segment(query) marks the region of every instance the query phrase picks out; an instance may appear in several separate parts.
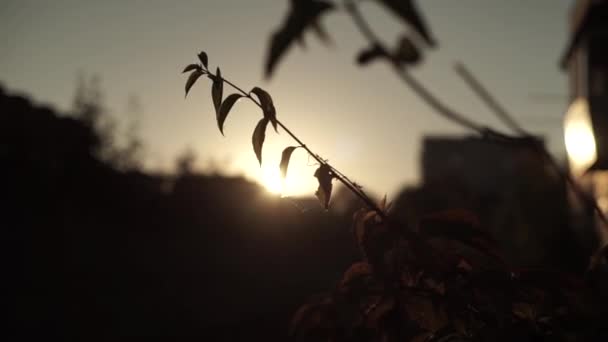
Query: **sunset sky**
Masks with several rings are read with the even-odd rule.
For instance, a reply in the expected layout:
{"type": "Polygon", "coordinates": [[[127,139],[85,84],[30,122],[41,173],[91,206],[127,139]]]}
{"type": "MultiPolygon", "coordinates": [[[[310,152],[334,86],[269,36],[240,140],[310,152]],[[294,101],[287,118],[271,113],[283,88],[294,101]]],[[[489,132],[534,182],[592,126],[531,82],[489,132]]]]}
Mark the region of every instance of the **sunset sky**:
{"type": "MultiPolygon", "coordinates": [[[[198,155],[198,166],[204,170],[212,160],[231,174],[241,174],[260,181],[265,173],[277,173],[281,150],[292,143],[284,132],[278,135],[269,130],[264,151],[265,170],[260,170],[251,146],[251,133],[261,113],[251,103],[239,102],[226,121],[224,137],[218,132],[210,94],[210,84],[203,79],[184,101],[185,76],[179,73],[186,64],[196,61],[196,55],[201,49],[208,52],[213,70],[218,63],[225,77],[248,90],[257,85],[269,91],[274,99],[278,117],[314,150],[356,181],[379,194],[395,195],[400,186],[417,182],[421,138],[426,135],[463,134],[463,130],[437,116],[381,63],[362,68],[355,66],[354,56],[366,43],[344,13],[332,13],[322,21],[335,42],[333,47],[326,48],[312,35],[306,36],[307,48],[292,48],[270,81],[262,78],[263,64],[269,36],[283,20],[288,0],[137,0],[125,1],[57,0],[53,1],[1,0],[0,5],[0,82],[9,92],[30,95],[37,103],[51,105],[62,110],[70,109],[79,72],[101,76],[106,105],[118,116],[125,111],[129,97],[135,95],[142,104],[141,134],[146,146],[146,165],[152,169],[171,169],[176,155],[190,146],[198,155]]],[[[561,122],[566,105],[567,83],[557,64],[567,42],[567,16],[572,0],[423,0],[418,3],[439,42],[439,49],[428,52],[424,63],[412,73],[449,104],[477,120],[500,129],[504,128],[454,73],[453,62],[463,61],[527,128],[547,137],[550,149],[562,160],[564,154],[561,122]]],[[[314,166],[300,150],[292,157],[286,189],[288,195],[313,194],[315,187],[314,166]]],[[[404,27],[391,15],[371,2],[362,8],[378,32],[392,45],[404,27]]]]}

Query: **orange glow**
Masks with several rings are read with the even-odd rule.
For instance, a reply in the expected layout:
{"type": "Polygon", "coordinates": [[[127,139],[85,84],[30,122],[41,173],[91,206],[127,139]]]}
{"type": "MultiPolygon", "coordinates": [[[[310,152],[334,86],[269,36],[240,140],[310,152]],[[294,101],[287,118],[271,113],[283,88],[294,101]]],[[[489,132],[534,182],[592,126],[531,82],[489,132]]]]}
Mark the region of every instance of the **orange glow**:
{"type": "Polygon", "coordinates": [[[597,159],[596,146],[591,119],[590,120],[589,108],[586,100],[580,98],[572,103],[565,117],[564,125],[565,129],[565,140],[566,148],[572,172],[577,175],[584,173],[597,159]]]}

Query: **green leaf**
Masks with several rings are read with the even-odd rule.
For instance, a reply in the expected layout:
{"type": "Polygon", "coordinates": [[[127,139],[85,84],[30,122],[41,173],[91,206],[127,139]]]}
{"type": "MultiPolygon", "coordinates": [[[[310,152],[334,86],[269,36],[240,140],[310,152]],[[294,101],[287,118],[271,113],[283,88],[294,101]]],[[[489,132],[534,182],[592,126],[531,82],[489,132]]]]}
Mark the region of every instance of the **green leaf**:
{"type": "Polygon", "coordinates": [[[221,74],[220,68],[218,66],[216,73],[216,75],[211,79],[213,79],[212,90],[212,98],[217,116],[219,116],[219,110],[222,102],[223,90],[223,80],[221,74]]]}
{"type": "Polygon", "coordinates": [[[392,11],[398,16],[420,36],[425,40],[428,45],[432,47],[436,45],[436,43],[419,12],[413,0],[378,0],[381,3],[392,11]]]}
{"type": "Polygon", "coordinates": [[[332,189],[332,181],[334,177],[330,167],[326,164],[321,164],[315,172],[314,177],[318,178],[319,185],[317,190],[315,194],[324,208],[328,210],[332,189]]]}
{"type": "Polygon", "coordinates": [[[206,70],[208,67],[208,58],[207,54],[203,51],[201,51],[198,55],[198,57],[202,64],[205,68],[206,70]]]}
{"type": "Polygon", "coordinates": [[[320,0],[296,0],[290,1],[291,5],[286,19],[283,24],[272,36],[265,68],[265,74],[268,79],[271,76],[276,66],[294,40],[300,39],[305,29],[314,24],[318,19],[320,15],[334,8],[333,4],[329,2],[320,0]]]}
{"type": "Polygon", "coordinates": [[[184,73],[195,70],[200,70],[200,66],[196,64],[188,64],[190,65],[186,66],[182,72],[183,73],[184,73]]]}
{"type": "Polygon", "coordinates": [[[284,180],[286,177],[288,167],[291,155],[292,155],[293,151],[299,147],[300,146],[291,146],[289,147],[288,147],[283,150],[281,159],[280,164],[281,175],[284,180]]]}
{"type": "Polygon", "coordinates": [[[201,70],[194,70],[190,75],[186,83],[185,88],[185,97],[186,97],[191,88],[200,76],[204,74],[203,73],[201,70]]]}
{"type": "Polygon", "coordinates": [[[233,106],[239,99],[243,97],[242,95],[238,94],[231,94],[223,101],[220,107],[219,113],[217,115],[217,119],[218,127],[222,135],[224,135],[223,130],[223,126],[226,119],[230,111],[233,106]]]}
{"type": "Polygon", "coordinates": [[[252,138],[252,143],[254,151],[261,167],[262,164],[262,149],[265,138],[265,134],[266,128],[269,122],[269,118],[262,118],[258,123],[255,128],[252,138]]]}
{"type": "Polygon", "coordinates": [[[276,110],[274,106],[273,101],[269,93],[262,89],[258,87],[254,87],[251,91],[253,93],[259,98],[262,109],[264,113],[264,117],[270,120],[276,133],[277,131],[277,126],[278,122],[276,118],[276,110]]]}

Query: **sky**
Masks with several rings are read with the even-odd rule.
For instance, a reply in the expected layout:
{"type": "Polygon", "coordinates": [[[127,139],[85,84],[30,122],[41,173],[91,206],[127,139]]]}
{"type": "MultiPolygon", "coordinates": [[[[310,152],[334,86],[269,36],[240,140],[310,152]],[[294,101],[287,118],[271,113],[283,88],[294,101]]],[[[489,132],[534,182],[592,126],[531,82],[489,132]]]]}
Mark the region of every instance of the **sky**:
{"type": "MultiPolygon", "coordinates": [[[[467,132],[437,116],[398,79],[385,64],[377,63],[361,69],[354,62],[357,52],[367,45],[345,13],[331,13],[322,21],[335,42],[330,47],[324,46],[312,35],[306,35],[306,48],[294,47],[288,53],[270,81],[263,78],[263,63],[269,37],[283,19],[289,1],[275,0],[107,0],[103,1],[81,0],[0,0],[0,82],[9,92],[29,95],[38,103],[69,111],[79,74],[100,75],[106,105],[120,121],[130,98],[137,97],[142,107],[140,133],[146,148],[145,155],[147,167],[154,170],[170,170],[178,154],[190,147],[198,156],[197,166],[204,170],[212,165],[221,166],[228,174],[240,174],[263,183],[276,178],[282,149],[294,144],[285,133],[267,132],[261,170],[251,147],[251,134],[261,114],[252,103],[238,102],[226,121],[224,138],[218,131],[208,83],[203,78],[184,100],[185,75],[179,74],[185,65],[197,61],[196,54],[202,49],[208,53],[211,67],[221,66],[223,76],[246,89],[259,86],[272,94],[277,110],[277,117],[311,148],[348,176],[374,193],[394,196],[402,186],[418,182],[421,138],[425,136],[462,134],[467,132]]],[[[561,160],[565,154],[561,126],[567,95],[566,75],[559,69],[558,62],[568,40],[567,19],[572,0],[424,0],[417,2],[439,43],[439,48],[425,53],[424,63],[412,70],[413,74],[444,101],[475,120],[500,129],[505,129],[457,76],[453,68],[455,62],[463,62],[500,100],[526,128],[545,137],[552,152],[561,160]]],[[[296,151],[292,158],[284,191],[286,195],[312,194],[316,188],[315,165],[302,151],[296,151]]],[[[382,8],[369,1],[362,8],[372,25],[389,44],[393,44],[405,26],[382,8]]]]}

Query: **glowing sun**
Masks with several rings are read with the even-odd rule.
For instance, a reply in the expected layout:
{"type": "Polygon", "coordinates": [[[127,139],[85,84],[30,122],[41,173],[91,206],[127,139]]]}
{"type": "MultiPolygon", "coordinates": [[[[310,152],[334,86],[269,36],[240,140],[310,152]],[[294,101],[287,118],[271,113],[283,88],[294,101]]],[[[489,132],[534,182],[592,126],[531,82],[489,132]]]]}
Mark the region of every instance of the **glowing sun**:
{"type": "Polygon", "coordinates": [[[262,172],[262,177],[261,182],[268,192],[275,194],[282,194],[284,189],[284,183],[281,177],[280,171],[278,167],[264,167],[263,165],[262,172]]]}

